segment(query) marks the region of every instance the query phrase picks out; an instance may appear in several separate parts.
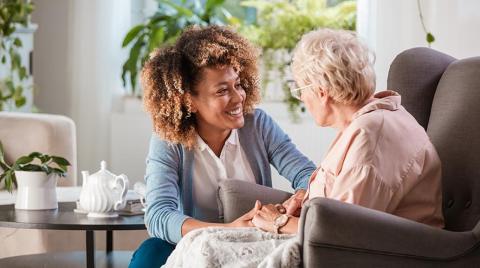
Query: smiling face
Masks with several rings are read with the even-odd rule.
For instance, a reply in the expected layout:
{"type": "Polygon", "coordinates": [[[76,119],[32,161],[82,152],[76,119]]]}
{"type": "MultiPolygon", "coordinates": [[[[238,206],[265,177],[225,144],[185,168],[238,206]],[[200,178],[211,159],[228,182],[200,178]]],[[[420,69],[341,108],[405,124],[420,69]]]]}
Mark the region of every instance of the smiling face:
{"type": "Polygon", "coordinates": [[[232,67],[206,67],[201,71],[200,78],[194,89],[195,94],[191,94],[192,112],[196,114],[197,126],[197,130],[199,134],[207,132],[228,132],[233,129],[237,129],[243,127],[244,123],[244,117],[243,110],[246,94],[240,83],[240,79],[237,73],[232,67]]]}

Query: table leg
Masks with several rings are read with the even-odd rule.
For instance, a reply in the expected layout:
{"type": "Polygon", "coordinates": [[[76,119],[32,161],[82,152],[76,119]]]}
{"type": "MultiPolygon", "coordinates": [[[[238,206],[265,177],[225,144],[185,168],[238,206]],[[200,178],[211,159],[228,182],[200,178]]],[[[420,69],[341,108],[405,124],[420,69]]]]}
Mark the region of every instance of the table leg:
{"type": "Polygon", "coordinates": [[[86,233],[86,256],[87,268],[94,268],[95,266],[95,244],[94,231],[92,230],[87,230],[86,233]]]}
{"type": "Polygon", "coordinates": [[[108,254],[112,252],[113,250],[113,231],[111,230],[107,230],[106,233],[106,253],[108,254]]]}

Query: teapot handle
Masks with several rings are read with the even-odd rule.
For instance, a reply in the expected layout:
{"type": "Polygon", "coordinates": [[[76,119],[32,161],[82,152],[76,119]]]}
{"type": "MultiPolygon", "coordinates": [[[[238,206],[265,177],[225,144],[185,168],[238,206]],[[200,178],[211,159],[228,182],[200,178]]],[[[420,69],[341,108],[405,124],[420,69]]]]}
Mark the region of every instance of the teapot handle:
{"type": "Polygon", "coordinates": [[[126,198],[128,190],[129,185],[129,181],[126,175],[122,174],[120,175],[115,177],[115,185],[122,184],[122,189],[120,199],[116,202],[114,206],[114,210],[119,210],[125,208],[126,204],[126,198]]]}

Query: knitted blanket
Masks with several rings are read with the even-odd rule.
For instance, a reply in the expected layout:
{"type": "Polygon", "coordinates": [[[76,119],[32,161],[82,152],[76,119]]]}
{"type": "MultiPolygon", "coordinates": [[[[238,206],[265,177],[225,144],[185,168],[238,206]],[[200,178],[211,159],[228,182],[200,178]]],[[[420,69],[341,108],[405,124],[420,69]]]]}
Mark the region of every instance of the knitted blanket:
{"type": "Polygon", "coordinates": [[[277,267],[300,267],[301,258],[300,251],[300,245],[297,237],[293,235],[275,234],[262,231],[256,228],[227,228],[209,227],[192,231],[184,236],[168,259],[166,264],[162,267],[170,268],[185,267],[236,267],[241,268],[260,267],[264,268],[277,267]]]}

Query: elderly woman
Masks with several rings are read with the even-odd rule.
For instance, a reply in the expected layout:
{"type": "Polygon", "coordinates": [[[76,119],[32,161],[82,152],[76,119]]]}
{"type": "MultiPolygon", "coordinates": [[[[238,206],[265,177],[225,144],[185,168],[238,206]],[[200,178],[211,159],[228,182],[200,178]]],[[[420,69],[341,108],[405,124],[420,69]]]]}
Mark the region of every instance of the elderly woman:
{"type": "Polygon", "coordinates": [[[149,233],[153,238],[146,240],[134,254],[130,267],[158,267],[163,264],[182,236],[198,228],[211,226],[240,227],[253,226],[251,222],[255,209],[230,224],[223,224],[217,205],[217,190],[219,181],[234,179],[271,186],[270,164],[274,166],[282,176],[288,179],[297,192],[291,200],[304,197],[308,179],[315,169],[315,165],[297,150],[288,137],[269,116],[262,111],[254,108],[259,99],[256,49],[250,43],[228,28],[216,26],[187,28],[181,35],[176,43],[155,51],[145,65],[142,74],[142,82],[144,89],[144,102],[147,112],[151,115],[155,133],[152,137],[148,156],[145,180],[147,185],[145,222],[149,233]]]}
{"type": "MultiPolygon", "coordinates": [[[[441,163],[436,151],[424,130],[408,112],[401,106],[401,97],[393,91],[385,91],[374,94],[375,83],[372,56],[367,47],[361,43],[353,32],[324,29],[305,34],[294,51],[292,71],[298,87],[293,89],[291,93],[302,101],[319,126],[336,128],[338,132],[325,157],[316,171],[310,178],[309,189],[304,201],[316,197],[326,197],[381,211],[440,228],[444,225],[441,206],[441,163]]],[[[262,207],[253,220],[253,224],[266,231],[273,231],[278,227],[280,233],[297,233],[298,218],[280,214],[272,204],[262,207]]]]}

